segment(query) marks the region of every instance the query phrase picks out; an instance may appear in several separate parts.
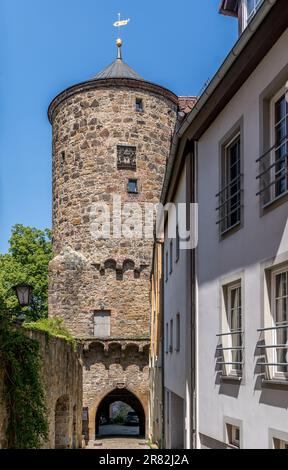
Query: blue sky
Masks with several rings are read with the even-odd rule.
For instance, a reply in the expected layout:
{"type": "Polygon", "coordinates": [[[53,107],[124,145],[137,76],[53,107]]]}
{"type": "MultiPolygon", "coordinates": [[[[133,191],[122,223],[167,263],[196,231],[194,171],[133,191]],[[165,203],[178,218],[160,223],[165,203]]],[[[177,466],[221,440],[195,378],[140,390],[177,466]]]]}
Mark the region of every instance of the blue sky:
{"type": "Polygon", "coordinates": [[[147,80],[153,81],[169,88],[179,95],[197,94],[207,79],[212,77],[237,39],[237,25],[235,20],[218,14],[219,0],[144,0],[13,0],[1,0],[0,9],[0,232],[0,252],[6,252],[12,225],[21,223],[42,228],[51,226],[51,129],[47,117],[47,108],[54,96],[70,85],[90,78],[115,59],[116,32],[112,25],[117,18],[117,13],[121,11],[123,19],[128,17],[132,20],[123,33],[124,44],[123,49],[124,60],[147,80]]]}

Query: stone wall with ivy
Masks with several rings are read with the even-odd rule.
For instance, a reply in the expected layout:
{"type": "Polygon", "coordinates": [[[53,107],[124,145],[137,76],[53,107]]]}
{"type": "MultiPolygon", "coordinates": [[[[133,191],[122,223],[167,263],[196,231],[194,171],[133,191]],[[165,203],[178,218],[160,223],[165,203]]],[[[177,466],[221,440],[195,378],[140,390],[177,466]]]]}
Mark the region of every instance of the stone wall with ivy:
{"type": "Polygon", "coordinates": [[[5,401],[4,384],[4,372],[3,367],[2,369],[0,364],[0,449],[4,448],[7,446],[6,433],[8,421],[8,416],[7,409],[5,401]]]}
{"type": "MultiPolygon", "coordinates": [[[[34,340],[39,344],[40,362],[40,380],[43,387],[44,396],[44,400],[46,407],[46,418],[48,426],[47,439],[41,443],[41,448],[79,448],[82,444],[82,371],[81,358],[79,352],[75,350],[75,345],[63,339],[54,337],[43,332],[37,331],[27,330],[25,335],[34,340]]],[[[7,429],[9,429],[9,407],[7,403],[7,389],[5,392],[5,386],[3,368],[2,362],[0,365],[0,448],[4,448],[8,446],[8,442],[7,429]]],[[[33,402],[28,404],[33,412],[33,402]]]]}

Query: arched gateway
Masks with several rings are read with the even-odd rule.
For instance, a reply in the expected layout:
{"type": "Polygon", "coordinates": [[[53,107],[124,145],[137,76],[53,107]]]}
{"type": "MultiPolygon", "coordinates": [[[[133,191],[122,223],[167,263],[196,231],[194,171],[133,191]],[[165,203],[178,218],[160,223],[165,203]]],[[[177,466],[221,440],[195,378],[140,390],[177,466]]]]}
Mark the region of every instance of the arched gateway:
{"type": "Polygon", "coordinates": [[[105,396],[99,405],[96,414],[95,428],[96,432],[96,439],[98,435],[101,422],[101,418],[105,417],[107,421],[109,418],[110,408],[114,403],[121,402],[129,406],[134,411],[138,418],[139,422],[139,436],[145,436],[145,412],[143,407],[139,399],[132,393],[126,389],[115,389],[105,396]]]}

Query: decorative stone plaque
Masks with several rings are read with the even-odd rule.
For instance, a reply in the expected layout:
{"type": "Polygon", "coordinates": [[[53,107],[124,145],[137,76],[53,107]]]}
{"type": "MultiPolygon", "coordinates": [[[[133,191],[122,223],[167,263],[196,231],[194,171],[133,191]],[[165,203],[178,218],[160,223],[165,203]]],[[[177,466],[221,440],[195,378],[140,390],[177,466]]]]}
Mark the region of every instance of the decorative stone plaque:
{"type": "Polygon", "coordinates": [[[135,171],[136,169],[136,147],[132,146],[117,145],[117,168],[121,170],[131,170],[135,171]]]}

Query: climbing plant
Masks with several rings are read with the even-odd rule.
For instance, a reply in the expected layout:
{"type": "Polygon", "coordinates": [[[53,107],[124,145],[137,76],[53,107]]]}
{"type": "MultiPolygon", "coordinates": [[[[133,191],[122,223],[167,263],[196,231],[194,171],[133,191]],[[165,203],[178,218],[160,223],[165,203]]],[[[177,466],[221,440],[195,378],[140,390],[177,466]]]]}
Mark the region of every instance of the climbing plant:
{"type": "Polygon", "coordinates": [[[15,329],[4,315],[0,315],[0,352],[1,364],[4,369],[5,400],[7,401],[8,413],[8,424],[7,433],[8,447],[16,449],[35,449],[41,447],[41,443],[48,438],[48,422],[43,387],[41,381],[41,358],[39,342],[30,338],[19,329],[15,329]]]}
{"type": "Polygon", "coordinates": [[[36,322],[25,322],[23,326],[31,330],[41,331],[45,333],[49,337],[56,337],[64,340],[72,345],[74,352],[77,348],[77,342],[73,336],[65,326],[63,319],[59,318],[45,318],[37,320],[36,322]]]}

